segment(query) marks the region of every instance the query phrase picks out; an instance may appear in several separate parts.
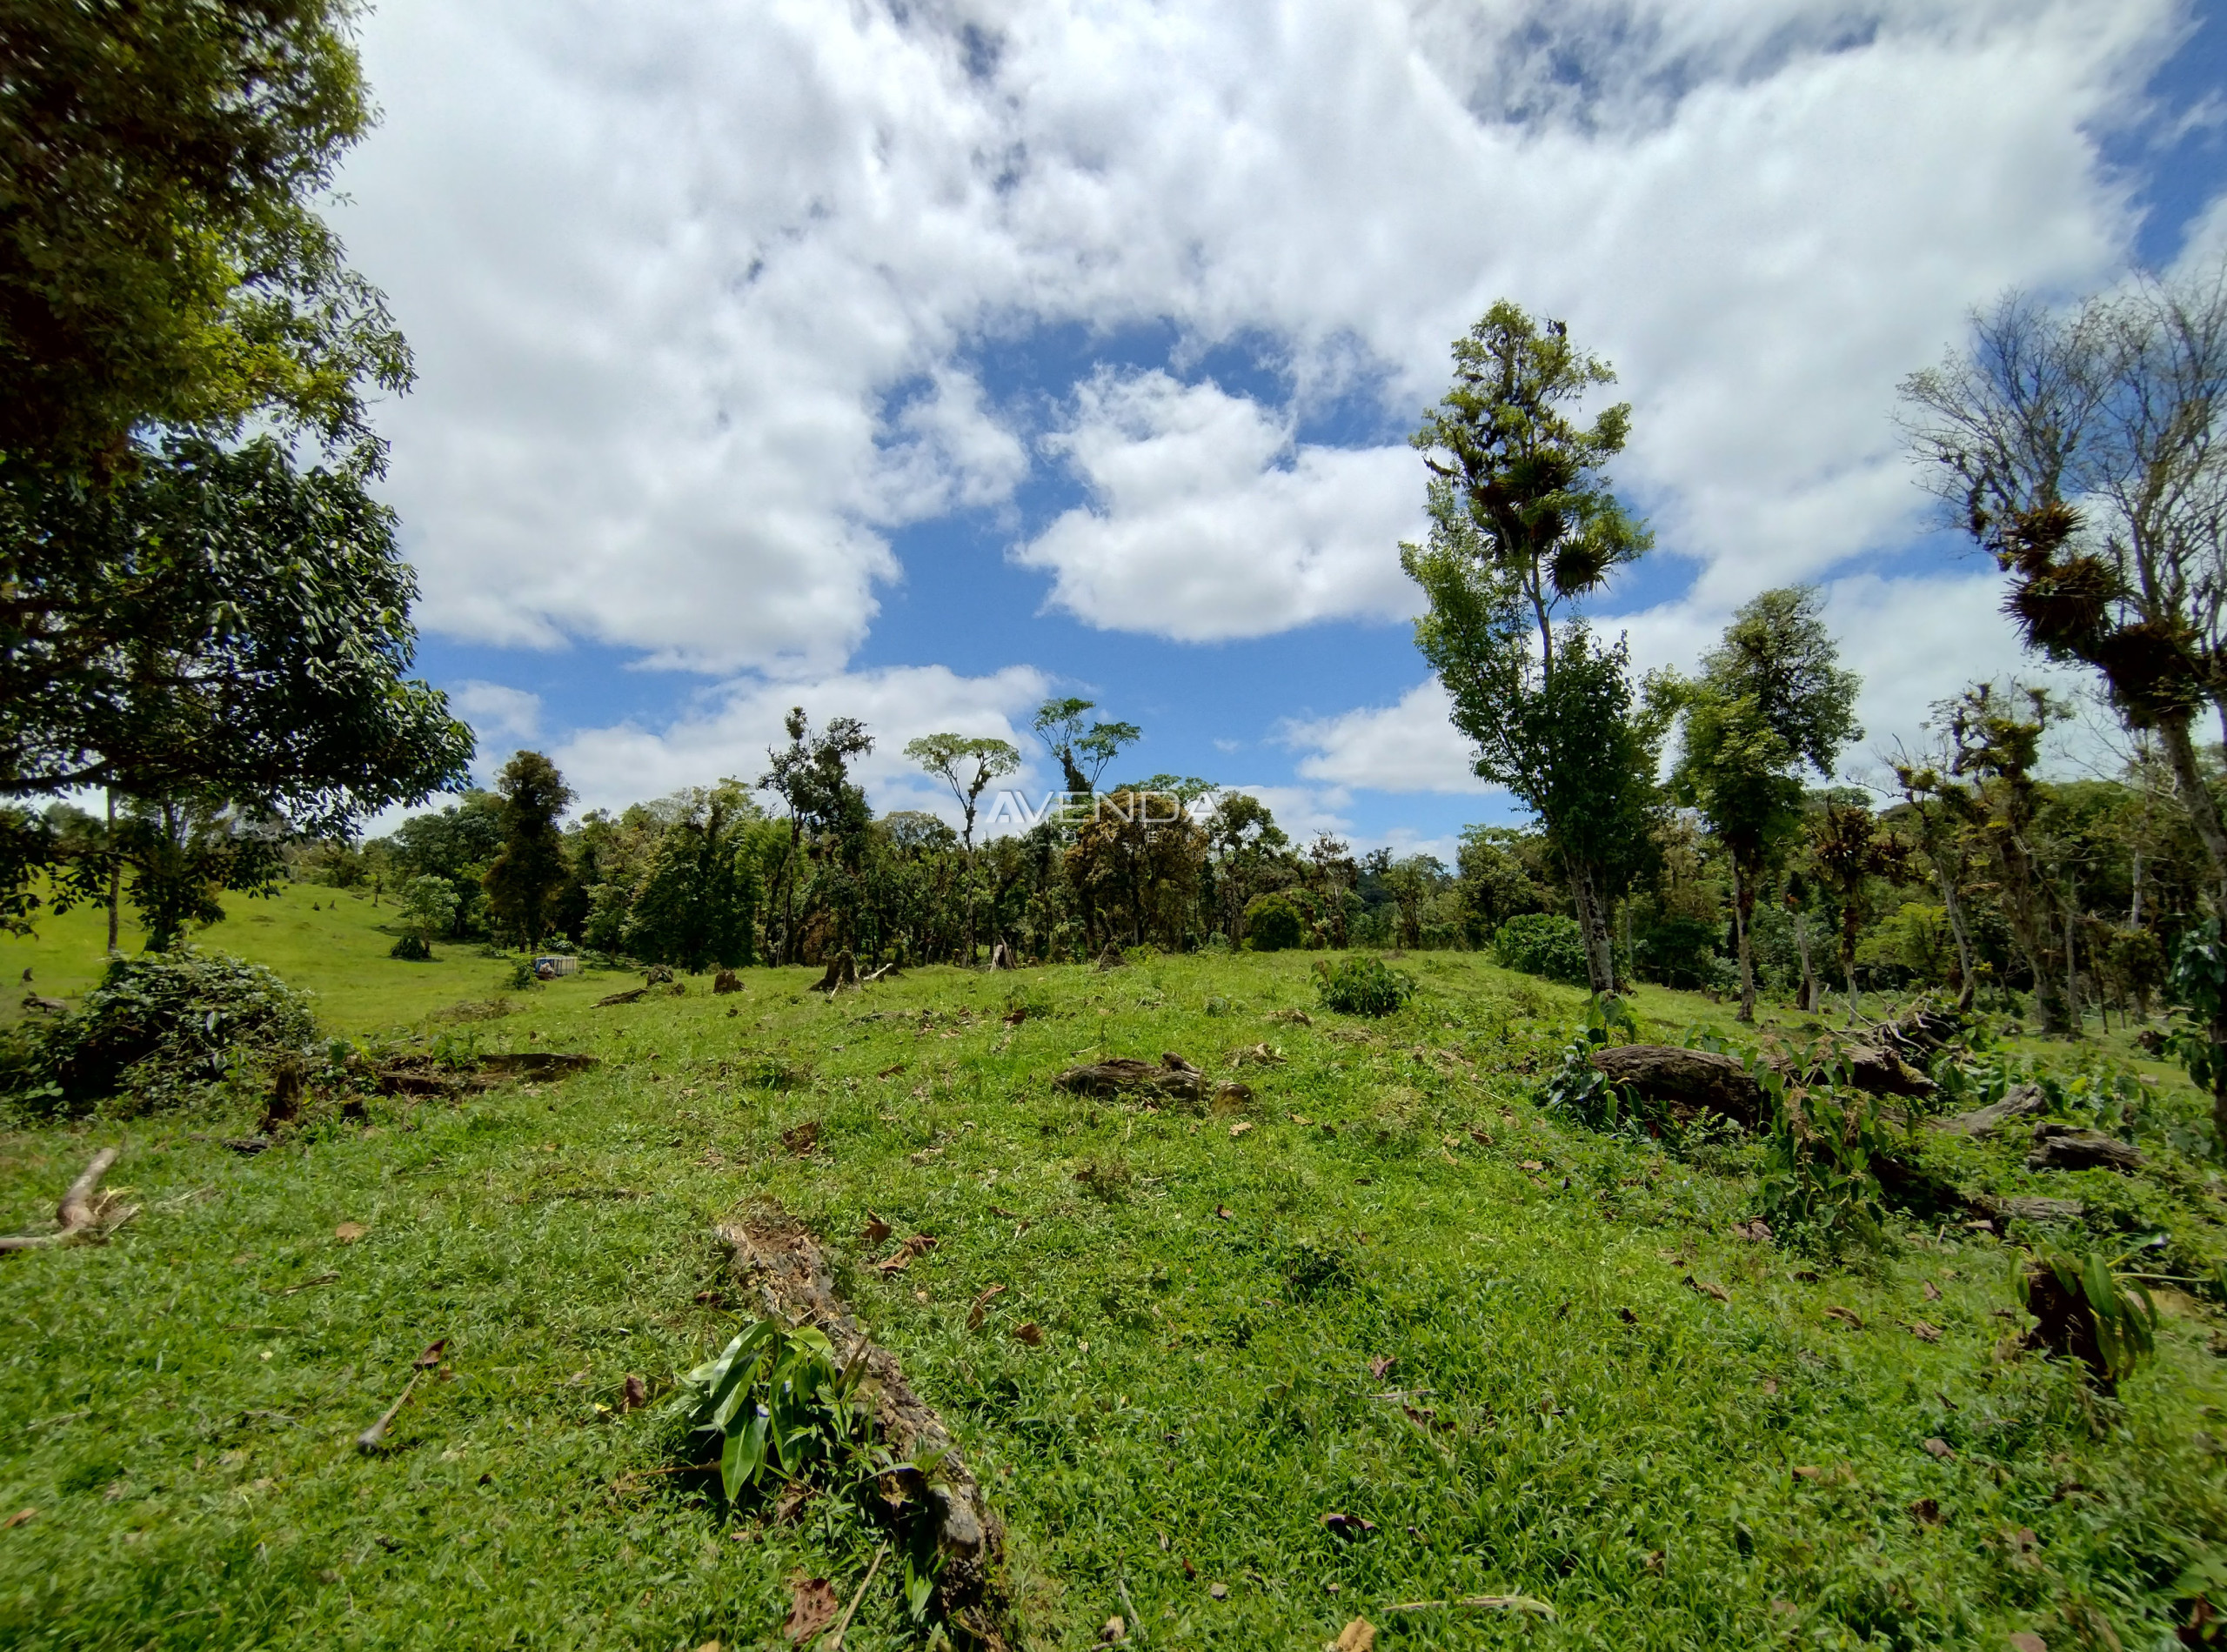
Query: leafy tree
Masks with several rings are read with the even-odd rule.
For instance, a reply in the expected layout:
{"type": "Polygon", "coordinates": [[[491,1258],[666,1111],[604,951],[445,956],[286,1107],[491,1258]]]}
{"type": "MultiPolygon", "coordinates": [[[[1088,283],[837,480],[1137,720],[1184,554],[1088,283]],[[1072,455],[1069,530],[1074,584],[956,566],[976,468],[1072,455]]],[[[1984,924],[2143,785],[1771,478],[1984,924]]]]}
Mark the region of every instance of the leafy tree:
{"type": "Polygon", "coordinates": [[[1455,724],[1477,745],[1476,773],[1507,787],[1536,815],[1562,865],[1579,915],[1594,989],[1612,991],[1616,972],[1608,920],[1612,902],[1646,862],[1656,803],[1653,779],[1659,727],[1634,706],[1622,642],[1602,648],[1569,609],[1649,547],[1650,538],[1613,497],[1604,469],[1626,442],[1630,408],[1619,403],[1580,425],[1569,405],[1615,378],[1608,365],[1572,346],[1562,323],[1540,324],[1504,300],[1455,344],[1455,383],[1412,438],[1430,472],[1428,545],[1402,545],[1402,566],[1424,588],[1430,611],[1417,625],[1417,642],[1452,696],[1455,724]]]}
{"type": "Polygon", "coordinates": [[[848,780],[849,763],[873,750],[873,739],[859,719],[842,716],[830,719],[824,732],[814,738],[804,709],[796,706],[784,721],[791,744],[784,750],[769,749],[770,768],[757,784],[781,797],[789,812],[789,841],[778,872],[784,898],[780,962],[796,962],[800,955],[801,933],[797,922],[796,902],[808,834],[839,875],[833,882],[847,882],[840,874],[855,870],[871,816],[862,790],[848,780]]]}
{"type": "Polygon", "coordinates": [[[1384,874],[1384,883],[1393,896],[1398,915],[1400,946],[1411,949],[1422,947],[1424,938],[1423,926],[1426,906],[1446,880],[1446,867],[1434,855],[1415,854],[1394,861],[1384,874]]]}
{"type": "Polygon", "coordinates": [[[0,467],[84,478],[129,467],[128,443],[150,425],[231,436],[248,420],[311,434],[376,464],[376,444],[364,422],[364,385],[398,391],[410,380],[410,357],[378,292],[346,267],[338,242],[312,209],[345,150],[370,125],[371,109],[346,31],[354,8],[343,0],[138,0],[130,5],[68,0],[10,0],[0,17],[0,467]]]}
{"type": "Polygon", "coordinates": [[[1798,836],[1802,821],[1804,769],[1830,780],[1841,746],[1862,736],[1853,712],[1861,679],[1837,665],[1838,649],[1818,616],[1819,594],[1813,586],[1768,590],[1741,608],[1695,679],[1662,681],[1659,686],[1683,715],[1682,748],[1671,781],[1674,798],[1697,809],[1728,853],[1734,876],[1734,908],[1741,988],[1740,1021],[1755,1020],[1756,982],[1750,936],[1757,894],[1798,836]]]}
{"type": "Polygon", "coordinates": [[[949,786],[963,813],[962,844],[965,854],[966,957],[971,965],[976,946],[973,904],[973,840],[980,797],[992,780],[1015,772],[1020,766],[1020,752],[1009,742],[992,737],[966,737],[953,733],[937,733],[915,739],[906,745],[906,755],[931,774],[942,779],[949,786]]]}
{"type": "Polygon", "coordinates": [[[1255,897],[1244,910],[1245,944],[1255,951],[1277,951],[1294,948],[1304,945],[1307,926],[1297,908],[1282,893],[1270,893],[1255,897]]]}
{"type": "Polygon", "coordinates": [[[1550,911],[1557,903],[1537,834],[1507,826],[1471,826],[1461,830],[1457,854],[1457,886],[1463,908],[1465,930],[1469,946],[1482,948],[1502,923],[1518,914],[1550,911]]]}
{"type": "Polygon", "coordinates": [[[739,783],[728,780],[709,792],[685,794],[683,813],[665,828],[644,883],[633,897],[625,929],[627,950],[646,961],[674,964],[692,971],[712,966],[732,968],[753,961],[752,930],[759,889],[755,857],[749,842],[750,828],[763,817],[739,783]]]}
{"type": "Polygon", "coordinates": [[[383,851],[402,885],[418,876],[436,876],[449,884],[456,898],[445,933],[459,938],[472,932],[484,896],[485,872],[501,850],[503,840],[503,803],[495,794],[474,788],[442,810],[408,817],[390,838],[367,846],[383,851]]]}
{"type": "Polygon", "coordinates": [[[558,822],[574,795],[553,765],[541,753],[522,751],[513,754],[497,779],[505,840],[483,880],[491,916],[498,931],[516,937],[529,950],[555,927],[555,908],[568,877],[564,837],[558,822]]]}
{"type": "Polygon", "coordinates": [[[1288,846],[1288,839],[1266,805],[1250,794],[1230,792],[1220,796],[1204,826],[1207,868],[1214,885],[1213,903],[1220,907],[1223,931],[1233,946],[1242,940],[1251,927],[1247,915],[1251,904],[1268,892],[1267,885],[1288,846]]]}
{"type": "Polygon", "coordinates": [[[2227,503],[2227,260],[2210,272],[2169,284],[2146,280],[2061,314],[2015,293],[1973,321],[1970,345],[1903,383],[1912,452],[1928,465],[1930,482],[2010,578],[2004,606],[2037,652],[2093,667],[2129,727],[2156,734],[2208,859],[2213,907],[2227,912],[2227,827],[2197,752],[2194,714],[2205,705],[2227,719],[2227,567],[2221,533],[2227,503]]]}
{"type": "Polygon", "coordinates": [[[459,901],[454,886],[448,880],[431,873],[419,873],[411,877],[399,892],[402,920],[408,933],[428,948],[434,937],[446,932],[456,920],[459,901]]]}
{"type": "Polygon", "coordinates": [[[1103,771],[1119,753],[1142,737],[1139,726],[1123,721],[1085,724],[1084,714],[1096,708],[1094,701],[1068,697],[1048,699],[1040,706],[1032,724],[1033,730],[1061,769],[1065,788],[1073,796],[1087,796],[1093,793],[1103,771]]]}
{"type": "Polygon", "coordinates": [[[1838,954],[1851,1019],[1857,1013],[1858,993],[1854,972],[1859,939],[1864,927],[1868,894],[1873,880],[1898,878],[1907,869],[1908,846],[1886,829],[1860,795],[1835,797],[1812,819],[1810,847],[1814,871],[1838,907],[1838,954]]]}
{"type": "MultiPolygon", "coordinates": [[[[111,485],[0,489],[0,796],[61,798],[97,786],[155,807],[232,808],[307,835],[345,834],[367,814],[458,783],[472,748],[440,692],[407,677],[416,638],[408,617],[416,580],[394,545],[392,517],[351,472],[297,471],[279,443],[264,438],[232,449],[178,438],[111,485]]],[[[100,869],[77,862],[26,813],[0,819],[0,918],[20,929],[37,903],[30,881],[40,872],[77,870],[61,898],[94,898],[100,869]]]]}

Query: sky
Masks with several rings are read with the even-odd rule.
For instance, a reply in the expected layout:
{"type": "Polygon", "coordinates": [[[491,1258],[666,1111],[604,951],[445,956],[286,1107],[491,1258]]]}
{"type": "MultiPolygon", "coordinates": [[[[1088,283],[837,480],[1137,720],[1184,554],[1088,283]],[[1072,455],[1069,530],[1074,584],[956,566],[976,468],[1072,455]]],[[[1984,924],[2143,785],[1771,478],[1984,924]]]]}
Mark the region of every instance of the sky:
{"type": "Polygon", "coordinates": [[[1399,570],[1398,543],[1422,536],[1424,469],[1405,438],[1449,382],[1449,344],[1508,297],[1615,364],[1634,432],[1611,477],[1656,543],[1594,606],[1641,666],[1691,667],[1739,605],[1769,586],[1812,581],[1863,689],[1858,774],[1965,683],[2021,668],[1992,566],[1941,525],[1896,426],[1896,383],[1957,343],[1971,311],[2013,288],[2060,299],[2227,256],[2227,0],[1882,0],[1870,5],[1781,0],[382,0],[359,36],[383,122],[347,161],[334,217],[357,267],[385,290],[418,357],[415,389],[378,411],[393,451],[385,488],[421,584],[419,666],[478,732],[482,779],[521,746],[547,752],[590,809],[762,772],[787,708],[863,719],[877,743],[858,771],[877,807],[956,809],[902,754],[906,739],[940,730],[1013,739],[1038,793],[1059,782],[1027,726],[1047,694],[1080,694],[1145,732],[1113,775],[1191,774],[1260,795],[1289,831],[1450,856],[1463,824],[1517,819],[1509,799],[1482,786],[1411,635],[1419,595],[1399,570]]]}

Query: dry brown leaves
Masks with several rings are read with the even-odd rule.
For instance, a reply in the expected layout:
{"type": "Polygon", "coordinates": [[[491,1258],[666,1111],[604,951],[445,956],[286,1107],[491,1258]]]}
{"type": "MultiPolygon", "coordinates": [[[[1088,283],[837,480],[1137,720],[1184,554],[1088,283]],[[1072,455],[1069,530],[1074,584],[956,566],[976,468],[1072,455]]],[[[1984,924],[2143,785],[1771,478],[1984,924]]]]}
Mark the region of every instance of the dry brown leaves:
{"type": "Polygon", "coordinates": [[[816,1148],[821,1127],[819,1120],[807,1120],[782,1132],[780,1139],[785,1147],[794,1156],[809,1156],[816,1148]]]}
{"type": "Polygon", "coordinates": [[[1914,1320],[1908,1322],[1908,1328],[1913,1335],[1929,1343],[1938,1342],[1943,1334],[1942,1328],[1923,1320],[1914,1320]]]}
{"type": "Polygon", "coordinates": [[[1230,1125],[1228,1133],[1233,1140],[1253,1129],[1253,1125],[1247,1121],[1240,1121],[1230,1125]]]}
{"type": "Polygon", "coordinates": [[[1721,1285],[1701,1280],[1689,1274],[1685,1276],[1682,1282],[1698,1294],[1718,1301],[1729,1301],[1729,1292],[1721,1285]]]}
{"type": "Polygon", "coordinates": [[[1043,1334],[1040,1327],[1033,1321],[1028,1321],[1016,1328],[1012,1334],[1015,1339],[1032,1348],[1040,1347],[1043,1341],[1043,1334]]]}
{"type": "Polygon", "coordinates": [[[365,1237],[370,1230],[366,1225],[352,1221],[344,1221],[334,1228],[333,1238],[344,1244],[351,1244],[365,1237]]]}
{"type": "Polygon", "coordinates": [[[866,1245],[878,1246],[888,1238],[893,1230],[889,1223],[877,1214],[870,1209],[861,1233],[861,1241],[866,1245]]]}
{"type": "Polygon", "coordinates": [[[1842,1321],[1854,1329],[1860,1330],[1864,1329],[1864,1321],[1855,1311],[1841,1306],[1829,1306],[1823,1310],[1826,1317],[1842,1321]]]}
{"type": "Polygon", "coordinates": [[[793,1643],[800,1645],[819,1634],[834,1621],[840,1610],[840,1602],[829,1579],[797,1576],[791,1579],[792,1605],[782,1634],[793,1643]]]}
{"type": "Polygon", "coordinates": [[[994,1284],[986,1287],[975,1297],[970,1308],[966,1323],[969,1330],[979,1330],[985,1321],[987,1307],[995,1297],[1005,1293],[1006,1287],[994,1284]]]}

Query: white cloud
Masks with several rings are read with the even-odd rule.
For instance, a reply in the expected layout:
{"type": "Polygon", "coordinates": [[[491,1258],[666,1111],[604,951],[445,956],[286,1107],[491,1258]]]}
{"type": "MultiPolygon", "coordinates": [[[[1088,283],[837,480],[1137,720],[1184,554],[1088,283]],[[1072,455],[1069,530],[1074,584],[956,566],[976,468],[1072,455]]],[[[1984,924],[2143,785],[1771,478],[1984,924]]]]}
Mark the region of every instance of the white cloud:
{"type": "MultiPolygon", "coordinates": [[[[1301,403],[1373,381],[1403,422],[1444,385],[1446,341],[1504,292],[1555,316],[1619,365],[1639,418],[1622,478],[1702,571],[1700,600],[1715,607],[1895,538],[1916,509],[1888,420],[1896,378],[1956,335],[1964,308],[2012,284],[2053,290],[2108,278],[2128,242],[2130,185],[2097,152],[2181,22],[2176,0],[1768,0],[1585,4],[1018,4],[967,0],[899,9],[774,0],[709,9],[673,1],[389,1],[364,23],[367,65],[388,120],[349,167],[347,231],[418,345],[422,386],[385,419],[429,627],[487,641],[544,645],[581,634],[672,665],[824,677],[851,656],[897,569],[885,534],[913,517],[1007,499],[1025,450],[961,365],[973,340],[1171,318],[1193,343],[1253,338],[1282,353],[1301,403]]],[[[1421,499],[1421,470],[1399,452],[1293,446],[1289,411],[1147,379],[1101,383],[1066,449],[1097,495],[1027,552],[1054,572],[1056,599],[1093,623],[1194,638],[1246,635],[1401,605],[1391,542],[1421,499]]]]}
{"type": "Polygon", "coordinates": [[[858,717],[874,738],[874,747],[851,771],[877,809],[924,808],[957,822],[958,811],[949,791],[921,773],[902,753],[908,739],[945,731],[1009,739],[1031,759],[1014,783],[1035,784],[1044,760],[1026,729],[1026,714],[1045,696],[1049,680],[1031,667],[1013,666],[984,677],[967,678],[939,665],[835,674],[813,680],[732,684],[661,727],[631,722],[573,732],[550,754],[580,796],[579,808],[622,808],[631,803],[729,776],[752,785],[768,766],[768,749],[788,744],[782,722],[792,706],[803,706],[818,732],[834,716],[858,717]]]}
{"type": "Polygon", "coordinates": [[[1294,444],[1289,419],[1208,383],[1187,386],[1160,371],[1125,376],[1102,371],[1078,391],[1073,421],[1045,440],[1087,485],[1092,505],[1064,512],[1037,538],[1015,552],[1017,561],[1055,573],[1052,600],[1093,625],[1199,641],[1269,634],[1325,618],[1397,618],[1412,612],[1414,592],[1388,547],[1421,530],[1414,457],[1406,447],[1349,449],[1294,444]]]}
{"type": "Polygon", "coordinates": [[[451,709],[470,724],[483,747],[506,739],[522,741],[533,739],[540,730],[542,705],[539,696],[526,691],[482,680],[467,680],[448,690],[451,709]]]}
{"type": "Polygon", "coordinates": [[[1397,793],[1435,793],[1483,795],[1497,792],[1474,774],[1474,746],[1450,722],[1451,702],[1435,676],[1425,679],[1392,706],[1361,708],[1324,719],[1287,725],[1281,742],[1305,753],[1297,765],[1298,774],[1308,779],[1397,793]]]}

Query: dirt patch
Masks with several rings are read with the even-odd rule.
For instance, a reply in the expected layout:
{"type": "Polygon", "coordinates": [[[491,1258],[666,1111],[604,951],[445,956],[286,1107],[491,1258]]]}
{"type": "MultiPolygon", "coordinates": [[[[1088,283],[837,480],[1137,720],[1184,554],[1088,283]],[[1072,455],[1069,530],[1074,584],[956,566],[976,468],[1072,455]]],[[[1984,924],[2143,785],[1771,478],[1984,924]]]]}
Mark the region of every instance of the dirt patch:
{"type": "Polygon", "coordinates": [[[933,1522],[942,1561],[938,1577],[938,1598],[946,1617],[989,1647],[1002,1652],[1004,1528],[940,1415],[909,1387],[893,1354],[871,1342],[834,1287],[826,1256],[815,1240],[775,1204],[757,1204],[713,1232],[732,1254],[734,1281],[768,1313],[789,1323],[808,1322],[830,1340],[839,1368],[862,1362],[873,1391],[875,1436],[899,1461],[935,1461],[933,1480],[908,1468],[885,1476],[880,1495],[903,1515],[909,1508],[933,1522]]]}

